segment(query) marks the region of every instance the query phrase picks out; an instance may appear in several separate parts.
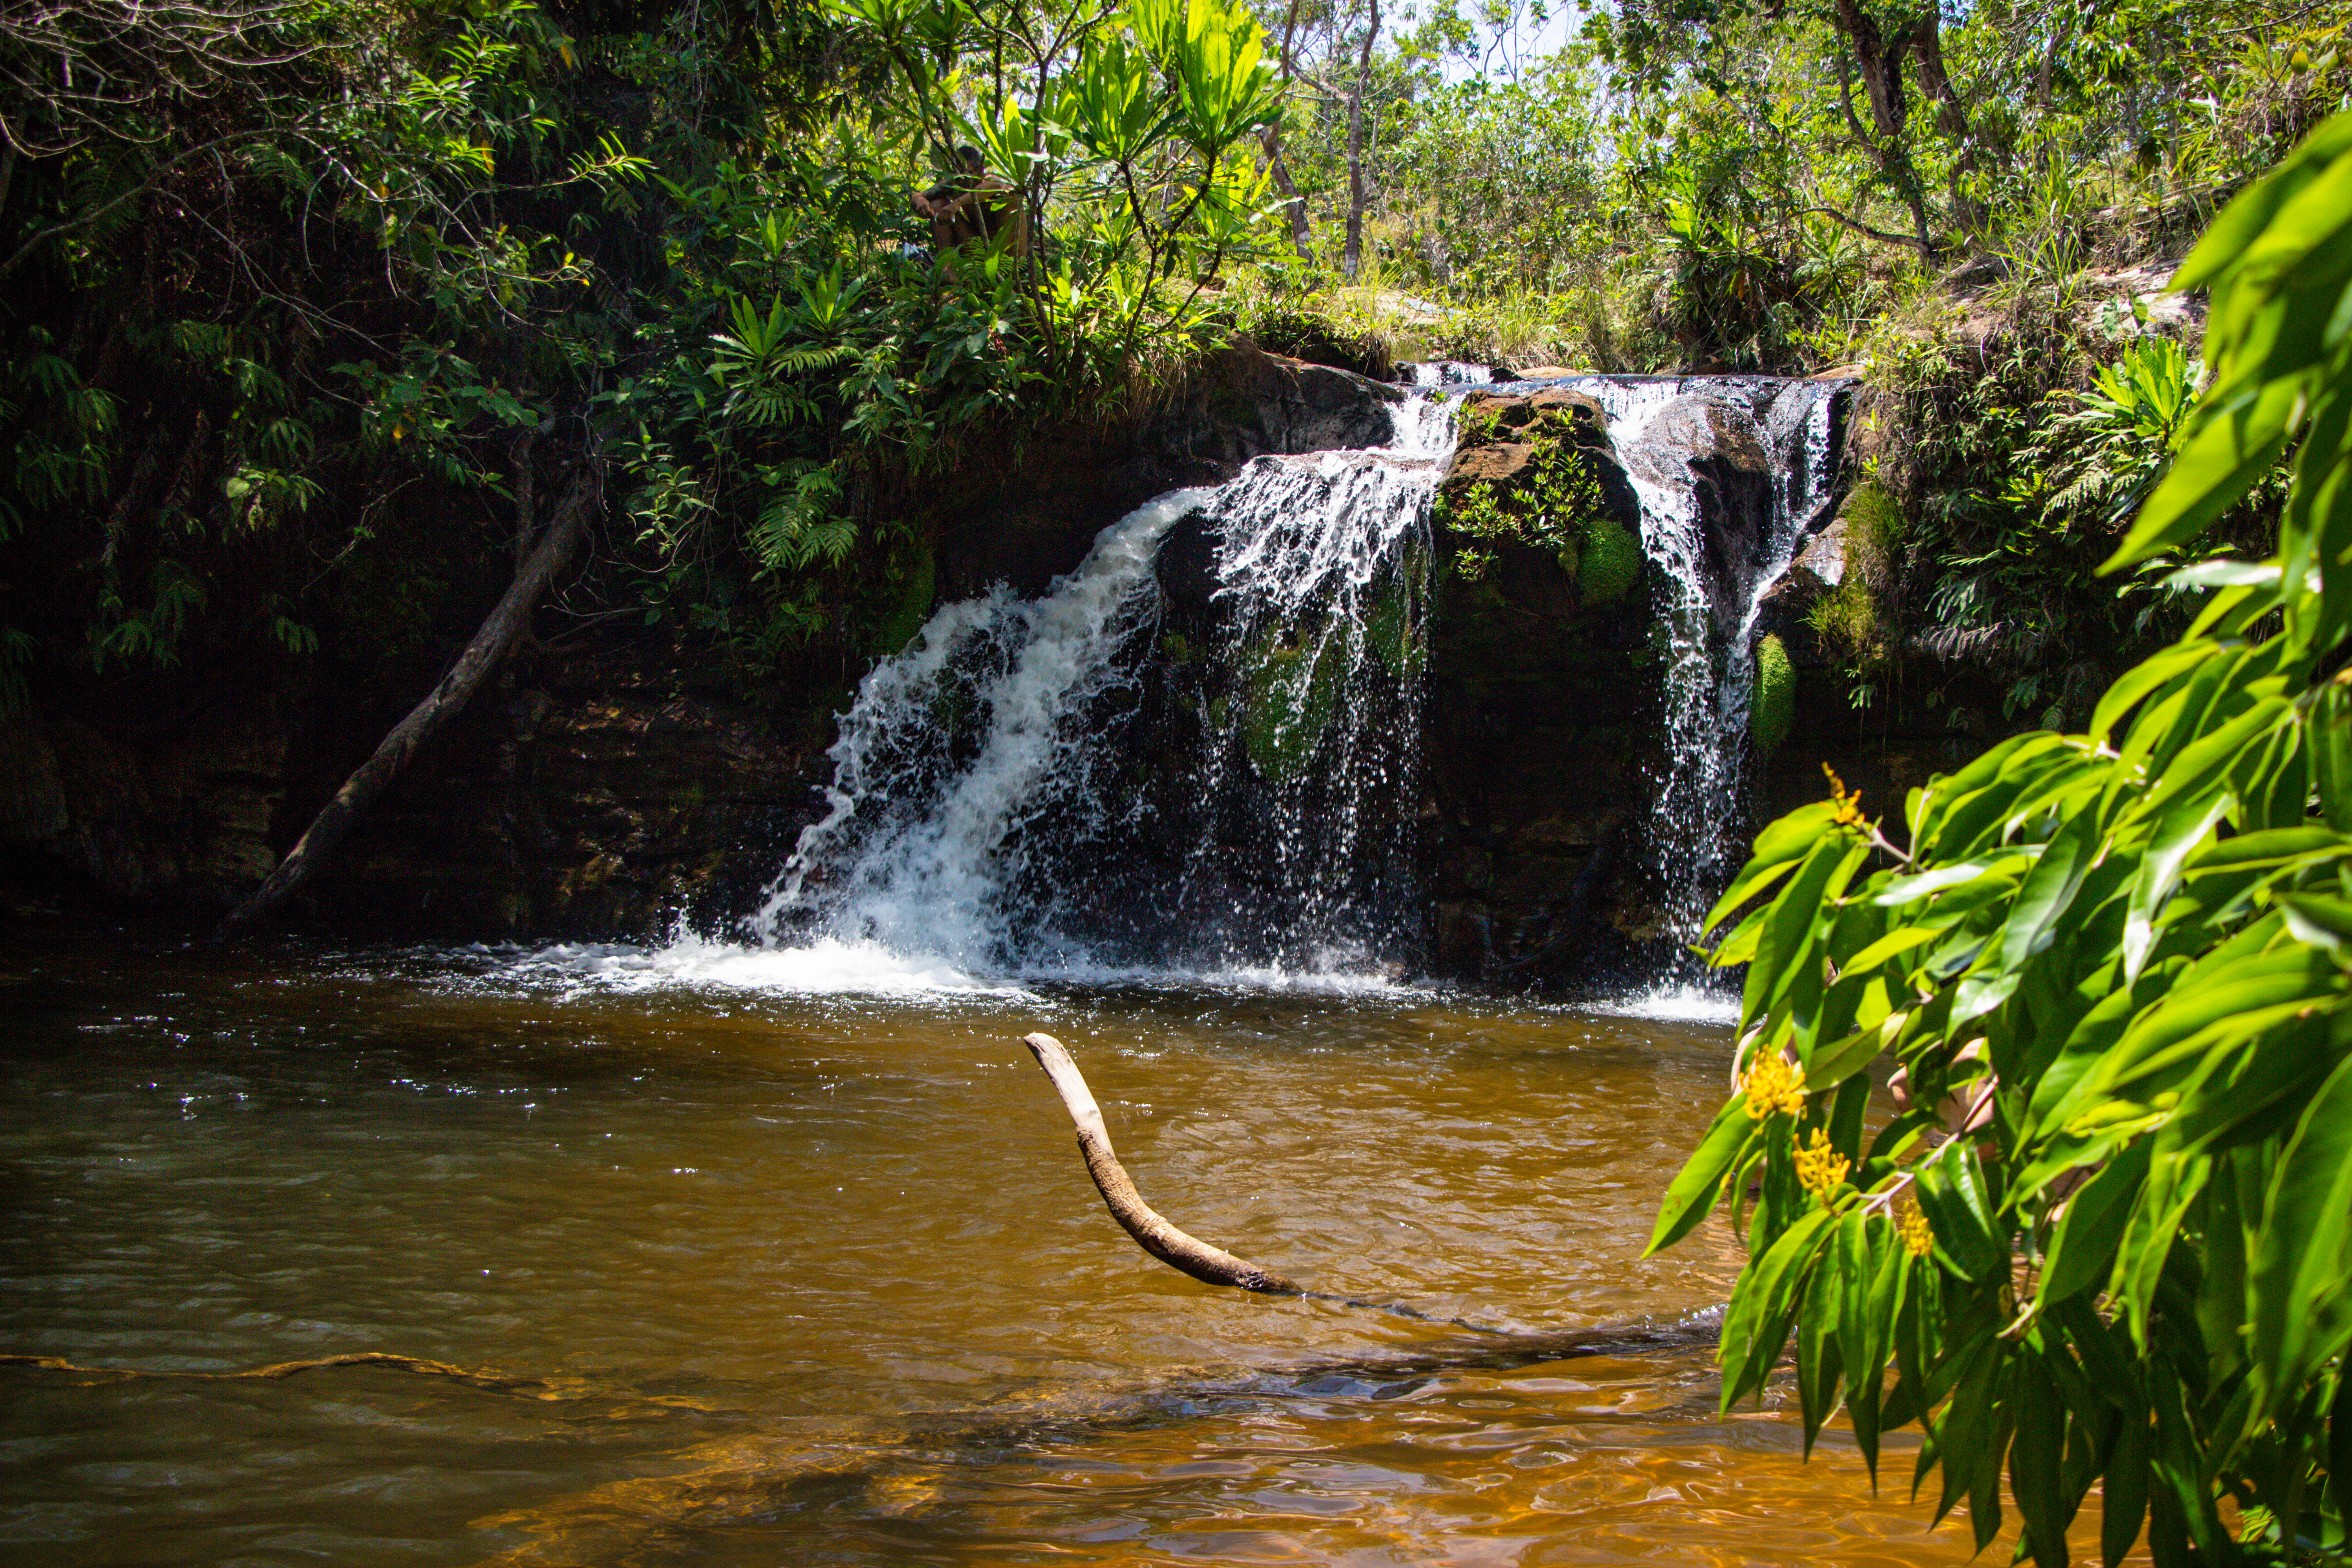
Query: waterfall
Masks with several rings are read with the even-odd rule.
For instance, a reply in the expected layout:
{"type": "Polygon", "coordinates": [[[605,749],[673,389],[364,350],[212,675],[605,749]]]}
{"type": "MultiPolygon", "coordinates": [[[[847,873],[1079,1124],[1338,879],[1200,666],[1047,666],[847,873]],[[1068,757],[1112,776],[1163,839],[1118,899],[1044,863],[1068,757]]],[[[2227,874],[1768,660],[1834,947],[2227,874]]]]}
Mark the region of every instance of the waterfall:
{"type": "Polygon", "coordinates": [[[751,922],[763,945],[775,946],[793,914],[823,910],[828,932],[968,968],[993,968],[1003,957],[1005,875],[1024,853],[1021,828],[1055,805],[1085,813],[1097,805],[1096,771],[1103,756],[1081,721],[1090,705],[1127,684],[1117,656],[1150,612],[1143,593],[1158,545],[1171,525],[1211,496],[1190,489],[1158,497],[1102,531],[1083,564],[1036,602],[1020,601],[1000,587],[980,599],[943,606],[907,651],[880,662],[864,679],[830,753],[835,765],[826,816],[803,832],[782,879],[751,922]]]}
{"type": "MultiPolygon", "coordinates": [[[[1453,411],[1439,393],[1412,393],[1393,408],[1387,446],[1253,458],[1228,483],[1162,494],[1101,531],[1083,562],[1033,600],[1000,588],[938,609],[907,648],[874,666],[840,720],[823,816],[803,831],[736,944],[683,934],[657,953],[584,953],[592,964],[804,991],[950,990],[1024,980],[1231,976],[1258,983],[1378,984],[1420,965],[1423,935],[1421,744],[1433,559],[1430,506],[1454,451],[1453,411]]],[[[1706,998],[1706,979],[1685,952],[1745,844],[1755,636],[1765,598],[1788,569],[1829,491],[1834,385],[1769,377],[1574,377],[1544,381],[1592,395],[1634,493],[1658,616],[1664,742],[1642,837],[1671,958],[1658,994],[1706,998]]],[[[1477,384],[1452,365],[1419,384],[1477,384]]]]}
{"type": "Polygon", "coordinates": [[[1452,441],[1450,415],[1417,395],[1398,407],[1390,447],[1255,459],[1228,485],[1163,494],[1103,531],[1082,564],[1034,602],[1000,590],[938,610],[909,647],[870,671],[840,724],[825,816],[805,830],[750,929],[762,950],[863,949],[966,974],[1378,968],[1402,960],[1412,911],[1410,822],[1428,558],[1427,515],[1452,441]],[[1182,544],[1209,562],[1205,594],[1171,595],[1154,573],[1182,544]]]}
{"type": "Polygon", "coordinates": [[[1597,395],[1611,416],[1612,435],[1641,506],[1641,542],[1664,593],[1665,768],[1654,787],[1649,838],[1653,868],[1664,892],[1664,929],[1674,954],[1668,984],[1696,985],[1706,973],[1690,952],[1706,911],[1743,852],[1748,814],[1748,731],[1754,690],[1754,634],[1766,598],[1784,575],[1830,490],[1835,384],[1769,378],[1705,378],[1571,382],[1597,395]],[[1738,466],[1747,453],[1762,459],[1761,515],[1741,515],[1738,466]],[[1721,515],[1706,516],[1710,499],[1721,515]]]}

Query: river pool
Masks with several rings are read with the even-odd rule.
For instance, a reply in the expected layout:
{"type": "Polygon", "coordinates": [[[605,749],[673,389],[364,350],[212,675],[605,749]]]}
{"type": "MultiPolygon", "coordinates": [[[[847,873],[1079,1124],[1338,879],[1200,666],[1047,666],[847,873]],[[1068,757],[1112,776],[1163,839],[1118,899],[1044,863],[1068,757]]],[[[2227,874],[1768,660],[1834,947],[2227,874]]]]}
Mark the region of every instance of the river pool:
{"type": "Polygon", "coordinates": [[[1929,1531],[1898,1445],[1879,1496],[1838,1433],[1804,1465],[1793,1420],[1774,1408],[1720,1416],[1702,1326],[1738,1265],[1719,1226],[1661,1259],[1639,1258],[1659,1194],[1725,1089],[1727,1027],[1360,982],[1044,984],[822,995],[779,991],[775,973],[653,963],[622,951],[193,951],[129,939],[18,950],[0,966],[0,1560],[28,1564],[765,1564],[908,1563],[1929,1563],[1971,1555],[1963,1522],[1929,1531]],[[1060,1106],[1018,1038],[1042,1027],[1072,1047],[1144,1196],[1194,1234],[1323,1289],[1510,1331],[1481,1333],[1326,1301],[1255,1298],[1200,1285],[1145,1258],[1115,1226],[1088,1183],[1060,1106]],[[1621,1322],[1655,1325],[1682,1344],[1528,1363],[1517,1333],[1621,1322]],[[406,1360],[282,1368],[364,1352],[406,1360]]]}

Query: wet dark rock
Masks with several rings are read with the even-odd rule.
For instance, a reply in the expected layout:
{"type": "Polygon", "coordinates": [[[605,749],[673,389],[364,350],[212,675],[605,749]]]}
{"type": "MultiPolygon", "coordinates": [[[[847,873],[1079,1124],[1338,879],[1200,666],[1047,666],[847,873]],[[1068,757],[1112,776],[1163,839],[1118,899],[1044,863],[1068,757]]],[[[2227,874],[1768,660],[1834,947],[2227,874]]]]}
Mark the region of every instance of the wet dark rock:
{"type": "Polygon", "coordinates": [[[970,597],[1002,581],[1026,597],[1044,593],[1055,576],[1075,569],[1101,529],[1157,495],[1180,487],[1223,483],[1254,456],[1385,446],[1393,437],[1393,410],[1408,395],[1401,389],[1349,371],[1236,347],[1212,357],[1160,404],[1134,419],[1049,433],[1018,454],[971,453],[956,477],[953,492],[923,498],[939,522],[939,601],[970,597]]]}
{"type": "Polygon", "coordinates": [[[347,929],[597,938],[653,937],[679,910],[708,926],[747,913],[820,807],[824,762],[811,742],[696,684],[678,644],[621,641],[531,657],[516,668],[499,701],[482,703],[396,788],[322,874],[307,917],[347,929]]]}
{"type": "MultiPolygon", "coordinates": [[[[1467,539],[1441,524],[1423,742],[1428,794],[1423,807],[1430,962],[1438,973],[1513,986],[1562,982],[1589,974],[1624,949],[1621,927],[1641,927],[1647,918],[1640,879],[1621,876],[1647,811],[1651,777],[1659,766],[1660,671],[1647,637],[1654,611],[1645,584],[1614,601],[1591,605],[1558,550],[1506,537],[1467,539]],[[1463,563],[1465,543],[1490,558],[1474,575],[1463,563]]],[[[1458,507],[1475,486],[1488,486],[1501,511],[1517,514],[1531,505],[1539,444],[1549,438],[1589,455],[1609,521],[1637,531],[1640,507],[1612,444],[1601,406],[1587,394],[1553,388],[1528,395],[1472,393],[1465,400],[1462,442],[1440,496],[1458,507]]]]}
{"type": "Polygon", "coordinates": [[[288,738],[268,708],[254,705],[188,727],[126,726],[109,731],[79,718],[28,710],[0,722],[0,879],[14,889],[19,900],[59,889],[115,903],[170,906],[219,902],[259,879],[276,862],[268,835],[281,792],[288,738]]]}
{"type": "Polygon", "coordinates": [[[1211,602],[1219,586],[1217,566],[1220,535],[1208,513],[1197,510],[1178,521],[1164,538],[1154,565],[1157,581],[1172,617],[1180,626],[1204,624],[1213,614],[1211,602]]]}
{"type": "Polygon", "coordinates": [[[1679,397],[1654,414],[1643,440],[1625,459],[1654,481],[1692,485],[1703,531],[1707,586],[1717,625],[1727,629],[1735,625],[1755,581],[1766,566],[1774,514],[1775,467],[1762,441],[1754,412],[1745,402],[1701,393],[1679,397]]]}
{"type": "MultiPolygon", "coordinates": [[[[606,938],[654,936],[681,909],[716,919],[747,911],[820,805],[818,743],[694,685],[692,650],[666,640],[577,645],[524,655],[418,756],[287,915],[286,924],[370,935],[606,938]]],[[[173,721],[96,712],[88,720],[36,712],[0,724],[0,893],[19,909],[175,911],[202,927],[262,878],[373,738],[374,717],[335,736],[284,703],[192,710],[173,721]]]]}

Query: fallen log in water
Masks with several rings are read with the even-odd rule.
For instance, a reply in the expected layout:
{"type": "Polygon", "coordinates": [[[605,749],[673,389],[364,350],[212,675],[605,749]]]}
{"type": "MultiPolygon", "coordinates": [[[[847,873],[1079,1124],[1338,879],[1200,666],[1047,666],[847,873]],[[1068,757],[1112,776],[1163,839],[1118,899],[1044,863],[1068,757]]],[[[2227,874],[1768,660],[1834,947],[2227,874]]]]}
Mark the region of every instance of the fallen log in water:
{"type": "MultiPolygon", "coordinates": [[[[1099,1108],[1067,1048],[1052,1036],[1034,1032],[1023,1039],[1057,1091],[1072,1121],[1087,1169],[1112,1215],[1148,1254],[1201,1281],[1267,1294],[1292,1296],[1380,1311],[1421,1321],[1514,1339],[1524,1337],[1514,1331],[1457,1318],[1433,1316],[1407,1304],[1370,1300],[1315,1290],[1195,1238],[1164,1218],[1144,1202],[1112,1148],[1099,1108]]],[[[1640,1342],[1658,1331],[1638,1326],[1538,1336],[1550,1349],[1564,1353],[1588,1353],[1588,1344],[1640,1342]]]]}
{"type": "Polygon", "coordinates": [[[1076,1140],[1091,1176],[1114,1218],[1148,1254],[1193,1278],[1212,1285],[1229,1286],[1265,1294],[1301,1296],[1314,1294],[1292,1280],[1192,1237],[1146,1205],[1114,1152],[1097,1104],[1066,1048],[1052,1036],[1034,1032],[1024,1040],[1055,1087],[1074,1123],[1076,1140]]]}

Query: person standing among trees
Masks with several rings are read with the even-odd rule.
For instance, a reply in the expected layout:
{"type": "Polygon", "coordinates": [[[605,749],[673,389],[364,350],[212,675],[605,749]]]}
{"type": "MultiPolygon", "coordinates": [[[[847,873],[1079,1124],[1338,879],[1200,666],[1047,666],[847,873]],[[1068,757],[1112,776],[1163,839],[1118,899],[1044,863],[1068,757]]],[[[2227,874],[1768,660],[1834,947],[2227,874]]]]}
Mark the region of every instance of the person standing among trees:
{"type": "Polygon", "coordinates": [[[955,148],[956,171],[946,179],[912,198],[915,212],[931,222],[935,252],[950,277],[954,276],[954,253],[974,241],[1002,246],[1004,254],[1019,258],[1027,250],[1026,211],[1018,187],[987,171],[979,150],[968,144],[955,148]]]}

